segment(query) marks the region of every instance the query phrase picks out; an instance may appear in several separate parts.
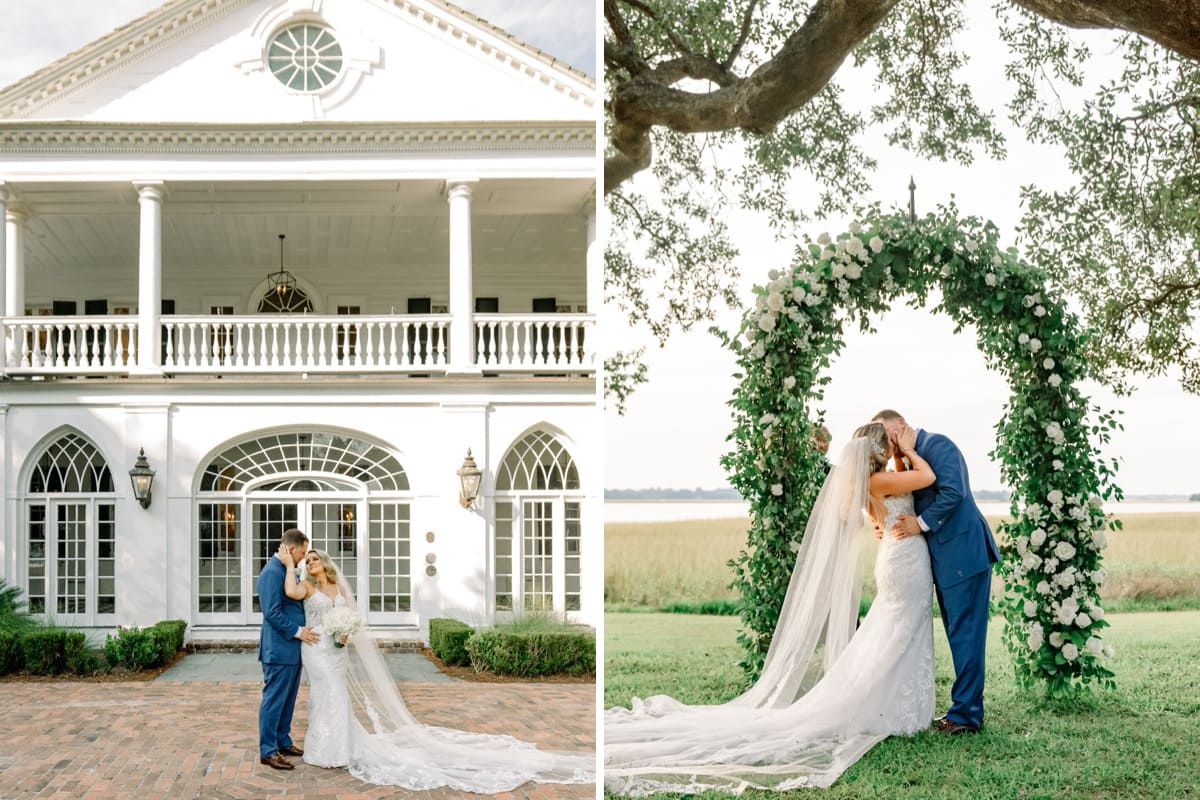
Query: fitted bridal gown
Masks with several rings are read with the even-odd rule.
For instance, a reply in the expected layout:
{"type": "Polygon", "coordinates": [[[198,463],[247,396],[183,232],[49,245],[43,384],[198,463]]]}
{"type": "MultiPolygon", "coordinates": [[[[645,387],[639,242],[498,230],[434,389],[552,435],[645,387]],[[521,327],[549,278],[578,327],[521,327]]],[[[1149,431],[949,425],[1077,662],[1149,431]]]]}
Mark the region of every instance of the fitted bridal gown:
{"type": "Polygon", "coordinates": [[[365,782],[417,790],[446,786],[460,791],[490,794],[511,790],[530,781],[546,783],[590,783],[594,781],[594,753],[547,751],[509,736],[476,733],[420,724],[409,714],[375,646],[364,629],[352,636],[350,646],[337,648],[323,630],[323,616],[333,606],[356,608],[344,585],[334,600],[318,590],[304,601],[306,624],[323,633],[319,643],[302,647],[302,661],[309,683],[309,720],[303,746],[305,763],[323,767],[346,767],[352,775],[365,782]]]}
{"type": "MultiPolygon", "coordinates": [[[[807,692],[795,676],[767,677],[772,663],[787,663],[787,654],[772,651],[760,682],[743,696],[720,706],[687,706],[662,695],[635,702],[633,710],[614,708],[606,713],[605,752],[605,785],[610,791],[638,795],[661,791],[694,792],[716,787],[738,792],[748,788],[786,789],[807,786],[826,787],[876,743],[891,735],[911,735],[930,726],[934,707],[934,665],[932,631],[932,580],[928,550],[922,536],[898,540],[888,534],[880,541],[875,568],[878,594],[858,629],[807,692]]],[[[899,515],[913,512],[912,495],[885,498],[887,531],[899,515]]],[[[846,524],[849,514],[842,508],[843,529],[858,537],[861,525],[846,524]]],[[[796,577],[787,594],[800,590],[796,577]]],[[[816,657],[804,656],[799,662],[806,665],[816,657]]],[[[821,576],[805,576],[810,583],[821,576]]]]}

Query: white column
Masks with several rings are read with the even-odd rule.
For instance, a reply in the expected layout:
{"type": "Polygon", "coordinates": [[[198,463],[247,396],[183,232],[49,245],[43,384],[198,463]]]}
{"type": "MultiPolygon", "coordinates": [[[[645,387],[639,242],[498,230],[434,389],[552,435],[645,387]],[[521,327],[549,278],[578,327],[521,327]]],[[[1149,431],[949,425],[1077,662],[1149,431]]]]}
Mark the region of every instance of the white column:
{"type": "Polygon", "coordinates": [[[4,311],[6,316],[20,316],[24,314],[24,285],[25,281],[24,252],[24,234],[27,218],[26,213],[8,206],[5,216],[6,224],[5,248],[6,252],[5,267],[4,311]]]}
{"type": "Polygon", "coordinates": [[[595,211],[588,213],[587,222],[586,247],[586,306],[589,313],[593,315],[599,314],[603,301],[603,257],[597,237],[597,221],[595,211]]]}
{"type": "MultiPolygon", "coordinates": [[[[3,310],[6,317],[18,317],[24,314],[25,293],[24,236],[27,214],[6,204],[4,244],[4,299],[3,310]]],[[[3,343],[6,364],[15,364],[20,358],[18,336],[10,336],[6,330],[0,339],[3,343]]]]}
{"type": "Polygon", "coordinates": [[[161,332],[160,328],[162,255],[161,229],[162,181],[134,182],[134,187],[138,190],[140,211],[139,236],[138,297],[138,352],[137,371],[143,373],[155,373],[160,371],[161,332]]]}
{"type": "Polygon", "coordinates": [[[449,310],[452,316],[450,328],[450,362],[448,371],[456,373],[480,372],[474,363],[474,309],[471,222],[471,198],[477,179],[448,181],[447,186],[449,209],[449,310]]]}
{"type": "Polygon", "coordinates": [[[7,204],[9,195],[4,182],[0,180],[0,220],[5,220],[5,224],[0,226],[0,276],[4,276],[0,281],[0,309],[7,315],[6,291],[7,277],[7,249],[6,242],[7,220],[7,204]]]}

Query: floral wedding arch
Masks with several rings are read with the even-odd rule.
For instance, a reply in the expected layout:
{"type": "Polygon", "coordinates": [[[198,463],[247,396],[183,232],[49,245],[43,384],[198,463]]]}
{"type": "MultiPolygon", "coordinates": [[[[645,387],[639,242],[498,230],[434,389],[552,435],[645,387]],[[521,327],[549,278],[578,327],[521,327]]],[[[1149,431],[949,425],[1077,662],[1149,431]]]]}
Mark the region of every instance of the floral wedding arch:
{"type": "Polygon", "coordinates": [[[1070,699],[1094,683],[1112,687],[1113,674],[1104,664],[1112,652],[1099,635],[1107,625],[1099,600],[1106,529],[1121,526],[1102,512],[1102,501],[1122,496],[1113,480],[1116,463],[1102,461],[1099,450],[1118,424],[1113,415],[1091,407],[1075,383],[1092,376],[1082,353],[1086,335],[1063,304],[1046,292],[1044,273],[1018,260],[1015,249],[999,250],[996,226],[973,217],[960,220],[952,207],[913,222],[905,215],[884,216],[832,238],[825,234],[799,251],[791,268],[771,271],[768,285],[755,288],[756,307],[747,313],[737,337],[721,336],[738,357],[740,384],[733,397],[736,449],[722,459],[734,485],[751,506],[748,548],[730,563],[741,599],[743,666],[752,677],[760,670],[784,598],[799,541],[824,476],[821,455],[810,443],[819,423],[825,370],[843,347],[843,327],[851,321],[870,331],[870,315],[882,313],[897,296],[909,295],[924,304],[932,288],[941,290],[936,310],[948,314],[958,326],[973,325],[987,365],[1005,375],[1013,391],[999,424],[993,457],[1000,462],[1002,479],[1012,488],[1011,520],[997,531],[1004,557],[998,569],[1005,581],[1005,595],[992,601],[1006,616],[1005,639],[1014,661],[1017,682],[1027,688],[1043,687],[1050,698],[1070,699]]]}

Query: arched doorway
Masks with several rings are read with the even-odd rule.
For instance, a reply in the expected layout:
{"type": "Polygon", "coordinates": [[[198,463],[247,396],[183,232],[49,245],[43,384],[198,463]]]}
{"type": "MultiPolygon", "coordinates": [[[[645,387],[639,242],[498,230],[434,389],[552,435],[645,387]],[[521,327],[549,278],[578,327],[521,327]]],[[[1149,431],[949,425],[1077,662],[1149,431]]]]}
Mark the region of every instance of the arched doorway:
{"type": "Polygon", "coordinates": [[[338,563],[373,624],[413,624],[409,513],[411,501],[407,476],[397,457],[381,446],[351,434],[314,430],[297,430],[259,435],[223,449],[204,464],[197,493],[195,566],[196,586],[194,610],[198,624],[248,625],[262,622],[255,584],[259,571],[276,550],[283,531],[298,527],[309,536],[310,546],[328,552],[338,563]]]}
{"type": "Polygon", "coordinates": [[[495,607],[497,612],[516,615],[548,612],[567,615],[581,610],[582,586],[582,514],[583,496],[577,467],[569,451],[558,439],[546,431],[535,428],[510,447],[497,470],[495,493],[495,607]]]}
{"type": "Polygon", "coordinates": [[[25,565],[26,593],[29,612],[50,615],[59,624],[82,626],[113,623],[116,611],[116,494],[111,471],[98,447],[76,431],[69,430],[47,442],[33,458],[24,487],[24,530],[27,559],[25,565]]]}

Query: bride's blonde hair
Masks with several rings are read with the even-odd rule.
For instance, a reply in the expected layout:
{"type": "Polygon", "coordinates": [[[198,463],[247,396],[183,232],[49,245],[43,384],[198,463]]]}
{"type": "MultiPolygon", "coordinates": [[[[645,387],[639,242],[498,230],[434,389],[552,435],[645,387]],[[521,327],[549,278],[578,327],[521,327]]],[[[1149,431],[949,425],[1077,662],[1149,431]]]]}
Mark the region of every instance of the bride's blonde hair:
{"type": "Polygon", "coordinates": [[[858,428],[853,434],[853,438],[862,437],[867,439],[871,447],[871,451],[868,455],[868,462],[871,474],[886,468],[888,463],[887,455],[888,445],[888,437],[887,432],[883,424],[878,422],[872,422],[858,428]]]}
{"type": "MultiPolygon", "coordinates": [[[[338,569],[328,554],[324,551],[313,548],[309,552],[315,553],[321,561],[325,569],[326,578],[330,584],[336,584],[338,579],[338,569]]],[[[316,579],[313,575],[309,574],[305,577],[311,582],[316,583],[316,579]]]]}

